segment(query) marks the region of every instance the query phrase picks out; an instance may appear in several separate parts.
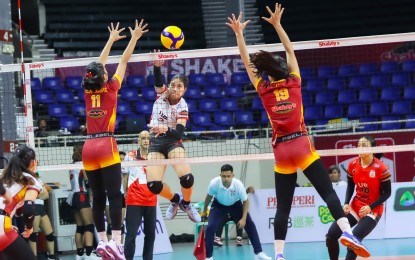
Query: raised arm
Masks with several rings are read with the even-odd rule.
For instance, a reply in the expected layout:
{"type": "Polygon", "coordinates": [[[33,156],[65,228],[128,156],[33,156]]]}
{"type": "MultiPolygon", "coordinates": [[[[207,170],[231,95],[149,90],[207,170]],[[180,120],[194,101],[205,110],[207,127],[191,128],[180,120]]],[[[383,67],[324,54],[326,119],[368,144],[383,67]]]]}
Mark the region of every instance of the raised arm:
{"type": "Polygon", "coordinates": [[[300,73],[298,64],[294,51],[292,44],[287,34],[280,23],[282,15],[285,9],[281,7],[281,4],[276,3],[275,5],[275,9],[274,13],[268,6],[266,8],[270,16],[269,18],[265,17],[262,17],[262,19],[273,25],[273,26],[277,33],[281,42],[282,43],[286,53],[286,58],[289,72],[300,73]]]}
{"type": "Polygon", "coordinates": [[[250,59],[243,34],[243,31],[246,26],[250,21],[251,20],[248,20],[242,23],[241,21],[242,17],[242,12],[241,12],[238,17],[237,19],[234,14],[232,14],[232,18],[228,17],[228,23],[226,23],[234,32],[235,34],[240,55],[252,84],[255,84],[258,79],[253,69],[250,65],[250,59]]]}
{"type": "Polygon", "coordinates": [[[114,42],[124,38],[126,38],[126,36],[124,35],[122,36],[118,34],[125,30],[125,28],[120,28],[119,30],[119,23],[117,23],[115,29],[113,23],[111,23],[111,26],[108,26],[108,30],[110,33],[110,34],[109,38],[100,55],[98,62],[102,63],[105,66],[107,60],[112,46],[114,42]]]}
{"type": "Polygon", "coordinates": [[[134,31],[130,26],[129,29],[131,34],[131,38],[125,50],[124,51],[120,61],[117,68],[116,73],[118,76],[121,82],[122,82],[124,77],[127,65],[128,62],[133,52],[137,42],[141,37],[144,33],[148,32],[147,25],[147,24],[143,22],[145,21],[142,19],[139,24],[137,20],[135,22],[135,26],[134,31]]]}

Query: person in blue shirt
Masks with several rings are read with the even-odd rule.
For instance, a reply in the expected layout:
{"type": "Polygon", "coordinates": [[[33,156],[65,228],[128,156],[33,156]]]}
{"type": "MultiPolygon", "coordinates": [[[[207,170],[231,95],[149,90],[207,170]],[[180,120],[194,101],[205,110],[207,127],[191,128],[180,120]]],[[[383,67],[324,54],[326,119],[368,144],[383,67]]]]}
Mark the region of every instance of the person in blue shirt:
{"type": "Polygon", "coordinates": [[[219,225],[229,216],[237,224],[237,228],[240,229],[244,228],[249,237],[254,249],[255,259],[272,259],[263,252],[256,227],[248,212],[249,206],[248,196],[245,188],[242,182],[234,177],[233,168],[230,164],[226,164],[221,167],[221,172],[220,176],[214,178],[210,182],[207,195],[205,199],[202,217],[207,216],[207,210],[209,203],[213,200],[208,218],[208,223],[205,236],[206,258],[209,260],[213,259],[213,245],[215,233],[219,225]]]}

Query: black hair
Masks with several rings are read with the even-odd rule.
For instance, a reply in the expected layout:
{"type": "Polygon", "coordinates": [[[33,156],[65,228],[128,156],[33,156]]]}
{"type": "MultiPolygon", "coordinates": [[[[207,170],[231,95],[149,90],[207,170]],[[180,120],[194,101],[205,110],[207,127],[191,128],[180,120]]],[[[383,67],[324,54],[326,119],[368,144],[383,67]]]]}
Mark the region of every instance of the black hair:
{"type": "Polygon", "coordinates": [[[94,62],[92,62],[86,66],[85,71],[85,75],[82,82],[82,87],[86,90],[91,90],[93,91],[101,89],[101,88],[104,83],[104,79],[105,71],[104,67],[102,63],[94,62]]]}
{"type": "Polygon", "coordinates": [[[5,167],[2,173],[1,178],[6,185],[11,186],[15,183],[20,183],[27,186],[30,182],[28,179],[23,177],[23,172],[29,173],[36,178],[36,174],[29,169],[30,163],[31,165],[32,160],[36,160],[35,151],[30,147],[26,145],[19,145],[15,150],[14,154],[5,167]]]}
{"type": "Polygon", "coordinates": [[[340,168],[336,165],[331,165],[328,169],[328,173],[330,173],[334,170],[336,170],[340,173],[341,172],[340,168]]]}
{"type": "Polygon", "coordinates": [[[221,168],[221,172],[228,171],[234,172],[233,171],[233,167],[231,165],[227,164],[223,165],[221,168]]]}
{"type": "MultiPolygon", "coordinates": [[[[360,138],[364,138],[369,141],[369,142],[371,146],[372,147],[376,147],[377,145],[376,146],[376,141],[374,137],[369,135],[367,135],[360,138]]],[[[374,156],[374,157],[378,159],[381,159],[379,158],[383,157],[384,153],[377,153],[372,155],[374,156]]]]}
{"type": "Polygon", "coordinates": [[[82,161],[82,156],[83,144],[81,143],[77,143],[79,144],[75,144],[73,148],[73,153],[72,157],[73,163],[79,162],[82,161]]]}
{"type": "Polygon", "coordinates": [[[119,151],[119,155],[123,155],[126,156],[126,153],[123,151],[119,151]]]}
{"type": "Polygon", "coordinates": [[[173,77],[171,80],[172,82],[174,79],[178,79],[183,82],[185,88],[189,87],[188,86],[189,81],[187,76],[180,74],[178,74],[174,76],[173,77]]]}
{"type": "Polygon", "coordinates": [[[274,80],[278,80],[285,79],[289,76],[288,67],[287,61],[281,57],[277,55],[273,55],[272,53],[265,51],[261,50],[250,57],[250,63],[251,61],[250,67],[254,69],[256,76],[260,77],[264,74],[271,76],[274,80]]]}

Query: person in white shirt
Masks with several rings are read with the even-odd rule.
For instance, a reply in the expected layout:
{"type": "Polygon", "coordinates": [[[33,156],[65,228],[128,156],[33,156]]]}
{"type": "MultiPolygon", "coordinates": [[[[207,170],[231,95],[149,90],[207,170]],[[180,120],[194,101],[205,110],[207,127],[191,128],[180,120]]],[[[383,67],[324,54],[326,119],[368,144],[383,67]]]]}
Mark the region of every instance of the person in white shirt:
{"type": "Polygon", "coordinates": [[[340,168],[336,165],[331,165],[328,169],[328,174],[333,186],[333,188],[343,186],[347,186],[347,182],[342,180],[341,179],[341,173],[340,168]]]}
{"type": "Polygon", "coordinates": [[[207,259],[213,259],[213,245],[215,233],[220,223],[229,216],[236,223],[238,228],[240,229],[244,228],[249,237],[254,249],[255,259],[273,259],[262,252],[262,249],[257,229],[248,212],[249,206],[248,196],[245,188],[242,182],[234,177],[233,168],[230,164],[226,164],[221,167],[221,172],[220,176],[214,178],[210,182],[207,195],[205,199],[202,217],[207,216],[207,208],[214,197],[208,218],[208,223],[205,236],[206,254],[207,259]]]}

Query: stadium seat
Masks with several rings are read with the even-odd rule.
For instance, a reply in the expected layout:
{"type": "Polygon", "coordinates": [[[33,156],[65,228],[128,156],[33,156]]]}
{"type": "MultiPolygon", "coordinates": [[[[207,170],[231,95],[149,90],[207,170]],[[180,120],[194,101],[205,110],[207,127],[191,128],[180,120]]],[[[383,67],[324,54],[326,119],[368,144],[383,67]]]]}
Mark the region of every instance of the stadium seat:
{"type": "Polygon", "coordinates": [[[394,61],[385,61],[387,62],[382,62],[380,66],[380,72],[385,73],[391,73],[399,71],[399,63],[394,61]]]}
{"type": "Polygon", "coordinates": [[[199,110],[202,112],[210,112],[217,111],[218,109],[217,105],[217,101],[215,100],[206,100],[202,99],[204,100],[199,100],[198,105],[199,103],[199,110]]]}
{"type": "Polygon", "coordinates": [[[192,85],[201,86],[205,86],[206,84],[206,78],[205,74],[199,73],[195,73],[193,74],[189,74],[189,84],[192,85]]]}
{"type": "Polygon", "coordinates": [[[146,80],[145,82],[145,77],[141,75],[128,75],[127,78],[126,82],[128,86],[138,88],[143,88],[147,87],[146,80]]]}
{"type": "Polygon", "coordinates": [[[355,65],[353,64],[343,64],[339,66],[338,71],[338,75],[341,76],[348,76],[355,75],[357,73],[357,69],[355,65]]]}
{"type": "Polygon", "coordinates": [[[211,118],[209,113],[205,113],[201,112],[199,113],[195,113],[192,115],[193,123],[199,126],[208,127],[210,127],[212,124],[211,118]]]}
{"type": "Polygon", "coordinates": [[[236,100],[237,99],[228,98],[224,98],[220,100],[220,109],[223,111],[235,111],[239,110],[238,104],[236,100]]]}
{"type": "Polygon", "coordinates": [[[322,118],[323,116],[323,109],[321,105],[312,105],[314,106],[309,106],[304,108],[304,116],[306,120],[318,120],[322,118]]]}
{"type": "MultiPolygon", "coordinates": [[[[376,131],[379,129],[379,125],[377,124],[361,124],[363,125],[359,125],[359,128],[358,126],[357,131],[361,132],[370,131],[376,131]]],[[[376,117],[365,117],[363,118],[359,118],[359,122],[363,123],[367,123],[379,121],[376,117]]]]}
{"type": "MultiPolygon", "coordinates": [[[[154,87],[154,76],[155,75],[151,74],[147,76],[147,86],[150,87],[154,87]]],[[[167,83],[166,80],[165,76],[163,74],[162,77],[162,81],[165,85],[167,83]]]]}
{"type": "Polygon", "coordinates": [[[51,90],[58,90],[63,89],[63,87],[61,79],[58,77],[45,77],[42,82],[44,88],[51,90]]]}
{"type": "Polygon", "coordinates": [[[328,120],[333,119],[339,118],[343,118],[343,105],[339,104],[329,104],[324,106],[324,118],[328,120]]]}
{"type": "Polygon", "coordinates": [[[52,91],[46,90],[39,90],[41,91],[36,91],[34,94],[34,99],[37,104],[47,104],[54,103],[55,101],[54,95],[53,95],[52,91]]]}
{"type": "Polygon", "coordinates": [[[138,115],[143,115],[148,116],[152,114],[153,104],[152,102],[137,102],[135,106],[136,106],[136,111],[138,115]]]}
{"type": "Polygon", "coordinates": [[[235,125],[234,120],[233,114],[229,112],[223,112],[219,111],[214,113],[214,123],[220,126],[225,126],[230,127],[235,125]]]}
{"type": "Polygon", "coordinates": [[[402,100],[397,100],[393,102],[392,105],[391,113],[397,115],[402,115],[413,114],[414,112],[412,108],[412,102],[407,100],[406,101],[402,100]]]}
{"type": "Polygon", "coordinates": [[[364,88],[369,87],[369,82],[370,84],[369,78],[368,76],[362,75],[356,75],[354,76],[350,76],[349,79],[349,87],[351,88],[360,89],[364,88]]]}
{"type": "Polygon", "coordinates": [[[78,100],[80,101],[84,101],[84,89],[80,89],[80,91],[79,89],[77,93],[78,95],[78,100]]]}
{"type": "Polygon", "coordinates": [[[66,117],[68,116],[68,114],[66,106],[63,104],[58,104],[54,103],[48,105],[48,115],[51,117],[57,118],[66,117]]]}
{"type": "Polygon", "coordinates": [[[366,104],[362,103],[352,103],[354,104],[349,104],[347,108],[347,114],[348,118],[356,118],[365,117],[367,114],[366,104]]]}
{"type": "Polygon", "coordinates": [[[226,139],[231,139],[235,138],[235,135],[233,131],[229,131],[230,129],[230,127],[228,126],[217,125],[213,125],[208,129],[211,131],[220,131],[220,136],[226,139]]]}
{"type": "Polygon", "coordinates": [[[261,117],[260,121],[261,125],[266,125],[270,122],[268,116],[268,115],[265,110],[263,112],[262,110],[261,117]]]}
{"type": "Polygon", "coordinates": [[[371,116],[380,116],[389,114],[389,103],[387,102],[377,101],[379,102],[373,102],[369,104],[369,111],[368,115],[371,116]]]}
{"type": "Polygon", "coordinates": [[[147,87],[142,90],[142,98],[149,101],[155,101],[157,97],[157,94],[154,88],[155,87],[147,87]]]}
{"type": "Polygon", "coordinates": [[[313,99],[313,95],[312,92],[306,91],[302,91],[302,98],[303,106],[313,105],[314,103],[313,99]]]}
{"type": "Polygon", "coordinates": [[[325,85],[326,85],[324,80],[320,78],[309,78],[306,83],[306,88],[304,88],[308,91],[321,91],[325,89],[325,85]]]}
{"type": "Polygon", "coordinates": [[[353,103],[357,102],[357,93],[355,89],[349,89],[345,90],[342,90],[338,92],[337,102],[341,104],[346,104],[353,103]]]}
{"type": "Polygon", "coordinates": [[[377,72],[378,72],[378,65],[374,63],[367,63],[365,64],[360,64],[359,69],[359,74],[373,74],[377,72]]]}
{"type": "Polygon", "coordinates": [[[78,132],[79,130],[80,125],[78,119],[75,117],[63,117],[61,118],[60,119],[60,129],[66,129],[71,132],[72,132],[72,135],[74,132],[78,132]]]}
{"type": "Polygon", "coordinates": [[[377,91],[376,89],[364,88],[359,91],[359,101],[362,102],[371,102],[376,101],[378,100],[378,96],[377,91]]]}
{"type": "Polygon", "coordinates": [[[125,119],[125,132],[131,134],[135,134],[139,133],[145,129],[147,129],[146,121],[145,116],[141,115],[135,115],[131,116],[126,116],[125,119]]]}
{"type": "Polygon", "coordinates": [[[415,70],[415,60],[406,60],[402,62],[402,71],[407,72],[414,72],[415,70]]]}
{"type": "Polygon", "coordinates": [[[80,117],[85,117],[86,113],[86,109],[85,104],[77,103],[76,103],[71,106],[71,112],[73,116],[80,117]]]}
{"type": "Polygon", "coordinates": [[[264,108],[264,107],[262,103],[261,98],[258,96],[257,96],[252,99],[252,110],[263,110],[264,108]]]}
{"type": "Polygon", "coordinates": [[[124,123],[124,116],[117,114],[116,119],[115,127],[117,131],[118,129],[119,131],[120,126],[124,123]]]}
{"type": "Polygon", "coordinates": [[[74,96],[73,92],[69,90],[62,89],[57,91],[56,90],[55,97],[57,102],[61,103],[70,104],[75,102],[74,96]]]}
{"type": "Polygon", "coordinates": [[[83,78],[80,76],[67,76],[65,79],[65,84],[67,89],[76,90],[84,89],[82,87],[82,82],[83,78]]]}
{"type": "Polygon", "coordinates": [[[246,127],[251,127],[258,124],[254,119],[253,112],[249,111],[240,111],[236,113],[235,114],[236,118],[235,119],[237,126],[243,127],[248,128],[246,127]]]}
{"type": "Polygon", "coordinates": [[[232,84],[241,85],[241,86],[246,85],[251,83],[248,75],[247,72],[233,72],[231,76],[231,82],[232,84]]]}
{"type": "Polygon", "coordinates": [[[240,98],[245,97],[245,93],[242,85],[232,84],[231,85],[225,86],[224,90],[225,96],[230,97],[236,98],[240,98]]]}
{"type": "Polygon", "coordinates": [[[210,98],[218,99],[219,98],[223,98],[224,94],[223,96],[222,86],[218,85],[209,85],[204,88],[204,93],[205,97],[210,98]]]}
{"type": "Polygon", "coordinates": [[[403,98],[409,100],[414,100],[415,102],[415,86],[406,86],[404,89],[404,93],[403,98]]]}
{"type": "Polygon", "coordinates": [[[397,87],[392,87],[394,88],[382,88],[381,91],[380,99],[382,100],[389,101],[393,101],[401,99],[401,88],[397,87]]]}
{"type": "Polygon", "coordinates": [[[320,91],[315,94],[315,104],[319,105],[330,104],[334,103],[335,101],[335,93],[331,91],[320,91]]]}
{"type": "Polygon", "coordinates": [[[411,77],[410,72],[396,72],[392,74],[392,76],[391,80],[392,86],[407,86],[411,85],[411,77]]]}
{"type": "Polygon", "coordinates": [[[414,120],[414,121],[409,121],[405,122],[405,129],[414,129],[415,127],[415,119],[415,115],[408,115],[404,118],[407,120],[414,120]]]}
{"type": "Polygon", "coordinates": [[[390,116],[385,116],[381,117],[382,124],[381,122],[380,130],[393,130],[400,129],[401,127],[401,122],[385,122],[388,121],[395,121],[400,120],[402,119],[398,116],[388,115],[390,116]]]}
{"type": "Polygon", "coordinates": [[[186,100],[187,105],[190,113],[196,112],[197,110],[197,104],[195,100],[186,100]]]}
{"type": "Polygon", "coordinates": [[[390,80],[390,78],[388,74],[382,73],[376,73],[378,74],[373,74],[370,79],[370,86],[373,87],[379,87],[381,88],[389,86],[390,80]]]}
{"type": "Polygon", "coordinates": [[[308,78],[313,78],[315,75],[314,68],[312,67],[301,67],[300,70],[300,74],[301,78],[305,79],[308,78]]]}
{"type": "Polygon", "coordinates": [[[131,105],[127,102],[118,102],[117,107],[117,114],[122,115],[133,115],[134,113],[131,108],[131,105]]]}
{"type": "Polygon", "coordinates": [[[203,97],[202,92],[202,90],[200,86],[198,85],[192,85],[188,87],[184,95],[185,98],[188,99],[201,99],[203,97]]]}
{"type": "Polygon", "coordinates": [[[130,87],[124,86],[126,87],[122,87],[119,92],[120,95],[123,100],[128,102],[132,102],[140,100],[140,97],[138,96],[138,92],[137,88],[130,87]]]}
{"type": "Polygon", "coordinates": [[[30,80],[31,84],[31,91],[33,92],[43,90],[43,88],[41,82],[39,78],[33,78],[33,76],[30,80]]]}
{"type": "Polygon", "coordinates": [[[225,83],[224,75],[221,73],[207,73],[206,76],[207,83],[206,85],[210,87],[213,85],[219,86],[223,86],[227,83],[225,83]]]}
{"type": "Polygon", "coordinates": [[[326,78],[335,76],[336,74],[336,68],[333,66],[319,66],[317,70],[317,76],[320,77],[326,78]]]}
{"type": "Polygon", "coordinates": [[[329,78],[327,82],[327,89],[332,90],[341,90],[345,89],[345,82],[344,78],[340,77],[336,77],[332,78],[329,78]]]}

